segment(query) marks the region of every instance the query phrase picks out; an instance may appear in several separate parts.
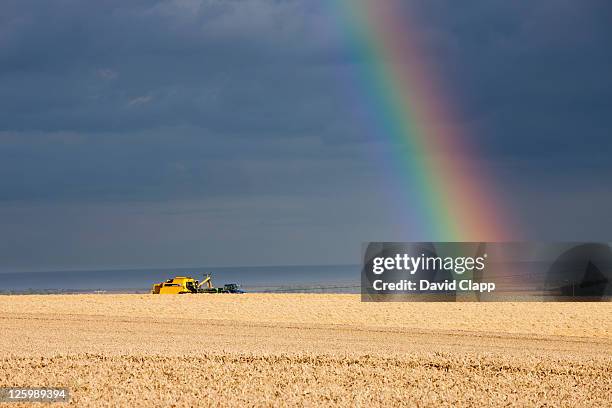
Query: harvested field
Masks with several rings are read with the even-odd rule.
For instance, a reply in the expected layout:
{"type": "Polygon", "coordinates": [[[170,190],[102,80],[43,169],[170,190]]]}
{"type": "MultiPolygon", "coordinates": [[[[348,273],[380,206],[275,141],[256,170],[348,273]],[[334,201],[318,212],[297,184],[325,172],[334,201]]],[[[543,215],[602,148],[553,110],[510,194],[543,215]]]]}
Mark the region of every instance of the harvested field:
{"type": "Polygon", "coordinates": [[[405,405],[440,406],[501,405],[612,406],[612,303],[361,303],[357,295],[268,294],[186,296],[107,295],[0,296],[0,386],[63,386],[71,388],[73,406],[129,405],[133,406],[258,405],[405,405]]]}

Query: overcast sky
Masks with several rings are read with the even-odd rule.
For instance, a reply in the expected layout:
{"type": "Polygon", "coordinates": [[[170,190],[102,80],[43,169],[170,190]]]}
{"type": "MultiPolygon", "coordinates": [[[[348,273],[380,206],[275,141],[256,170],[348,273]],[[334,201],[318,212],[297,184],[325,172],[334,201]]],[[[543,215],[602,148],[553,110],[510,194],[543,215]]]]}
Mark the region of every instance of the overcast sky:
{"type": "MultiPolygon", "coordinates": [[[[183,266],[359,263],[361,242],[375,240],[420,240],[430,238],[410,226],[416,216],[407,205],[399,215],[391,192],[404,177],[390,178],[383,162],[373,159],[395,149],[390,140],[372,137],[356,112],[363,107],[344,79],[360,60],[348,51],[342,28],[324,0],[52,1],[7,0],[0,8],[0,272],[37,270],[183,266]]],[[[521,225],[522,238],[556,240],[611,240],[612,236],[612,4],[608,1],[478,1],[426,0],[405,2],[416,30],[461,123],[447,125],[467,127],[484,154],[474,162],[488,172],[521,225]]]]}

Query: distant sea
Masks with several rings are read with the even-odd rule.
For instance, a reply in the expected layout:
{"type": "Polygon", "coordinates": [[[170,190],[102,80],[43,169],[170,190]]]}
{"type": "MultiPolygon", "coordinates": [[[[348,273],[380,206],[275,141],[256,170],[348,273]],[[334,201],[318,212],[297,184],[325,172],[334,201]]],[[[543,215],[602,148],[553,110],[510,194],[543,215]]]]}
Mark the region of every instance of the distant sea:
{"type": "Polygon", "coordinates": [[[328,265],[326,266],[283,266],[178,268],[107,270],[61,271],[0,273],[0,293],[40,293],[89,292],[104,291],[108,292],[145,293],[150,291],[152,284],[166,280],[175,276],[190,276],[201,281],[203,273],[212,273],[214,286],[222,286],[227,283],[238,283],[246,292],[302,292],[359,293],[360,273],[360,265],[328,265]]]}

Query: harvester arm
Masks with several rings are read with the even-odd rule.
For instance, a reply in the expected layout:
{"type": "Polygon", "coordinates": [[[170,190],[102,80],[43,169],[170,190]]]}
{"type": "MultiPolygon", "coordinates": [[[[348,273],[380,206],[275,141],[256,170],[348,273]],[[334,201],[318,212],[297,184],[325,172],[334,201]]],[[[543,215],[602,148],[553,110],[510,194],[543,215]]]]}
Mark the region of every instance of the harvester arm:
{"type": "Polygon", "coordinates": [[[198,288],[200,288],[205,284],[206,284],[207,288],[212,289],[213,287],[211,278],[212,278],[210,274],[207,274],[203,280],[199,283],[198,288]]]}

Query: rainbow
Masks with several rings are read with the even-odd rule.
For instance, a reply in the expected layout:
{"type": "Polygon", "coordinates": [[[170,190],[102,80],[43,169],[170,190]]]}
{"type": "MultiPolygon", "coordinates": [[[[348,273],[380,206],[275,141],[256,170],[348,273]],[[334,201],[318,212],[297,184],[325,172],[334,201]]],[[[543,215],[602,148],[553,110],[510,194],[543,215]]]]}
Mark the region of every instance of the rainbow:
{"type": "Polygon", "coordinates": [[[370,115],[376,118],[379,133],[385,133],[397,146],[396,165],[400,165],[400,171],[409,177],[410,184],[419,197],[410,199],[411,212],[415,210],[426,226],[422,234],[438,241],[502,241],[514,235],[508,225],[501,223],[506,214],[489,188],[489,180],[474,167],[478,154],[475,148],[469,145],[461,130],[451,126],[456,120],[435,80],[435,68],[426,63],[427,59],[419,47],[417,32],[401,10],[399,1],[351,0],[336,0],[333,6],[341,22],[341,28],[349,42],[350,50],[360,59],[358,79],[361,96],[367,100],[370,115]]]}

